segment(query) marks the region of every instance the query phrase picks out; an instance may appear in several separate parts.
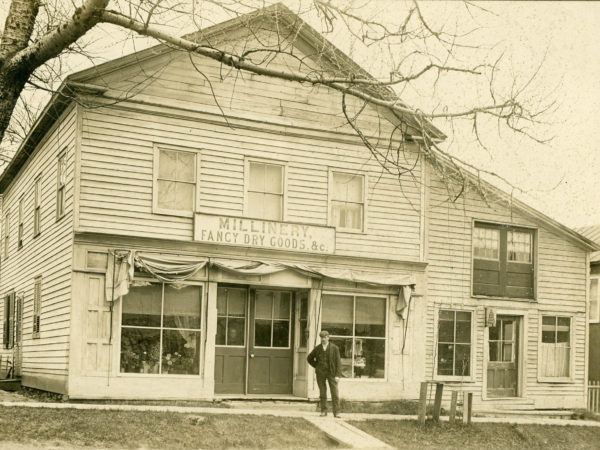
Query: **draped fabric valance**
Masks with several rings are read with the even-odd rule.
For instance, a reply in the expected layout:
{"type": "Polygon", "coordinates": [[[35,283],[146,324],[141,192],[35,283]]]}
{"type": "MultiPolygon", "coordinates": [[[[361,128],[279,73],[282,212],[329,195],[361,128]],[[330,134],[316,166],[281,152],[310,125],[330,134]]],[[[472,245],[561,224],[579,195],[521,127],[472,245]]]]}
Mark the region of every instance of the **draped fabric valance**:
{"type": "Polygon", "coordinates": [[[372,272],[349,269],[340,269],[324,268],[308,265],[286,262],[273,262],[238,260],[217,258],[195,257],[143,252],[109,250],[109,259],[106,277],[106,299],[110,302],[128,293],[133,277],[134,266],[145,271],[161,281],[179,287],[187,280],[191,278],[208,265],[217,269],[243,275],[267,275],[289,270],[296,272],[309,277],[320,279],[326,278],[376,286],[398,287],[398,297],[395,310],[398,315],[405,319],[407,308],[415,283],[413,276],[408,274],[372,272]]]}

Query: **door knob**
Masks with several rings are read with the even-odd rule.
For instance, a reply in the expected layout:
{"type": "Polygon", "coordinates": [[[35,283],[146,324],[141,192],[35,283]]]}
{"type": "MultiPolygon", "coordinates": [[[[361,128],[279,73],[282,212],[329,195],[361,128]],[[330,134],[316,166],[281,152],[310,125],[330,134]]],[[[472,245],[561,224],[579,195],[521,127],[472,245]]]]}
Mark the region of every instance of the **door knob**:
{"type": "Polygon", "coordinates": [[[250,355],[250,358],[254,358],[254,354],[252,352],[250,355]]]}

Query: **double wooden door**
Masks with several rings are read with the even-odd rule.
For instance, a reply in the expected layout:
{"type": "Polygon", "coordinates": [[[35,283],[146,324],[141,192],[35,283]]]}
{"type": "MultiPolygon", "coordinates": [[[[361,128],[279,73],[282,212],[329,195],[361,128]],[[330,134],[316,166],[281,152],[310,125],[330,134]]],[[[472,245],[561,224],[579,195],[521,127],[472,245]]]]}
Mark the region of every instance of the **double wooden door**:
{"type": "Polygon", "coordinates": [[[241,287],[220,286],[217,291],[217,326],[215,356],[215,393],[232,394],[291,394],[293,383],[293,347],[292,343],[293,307],[293,292],[281,290],[252,289],[241,287]]]}
{"type": "Polygon", "coordinates": [[[489,358],[487,368],[487,393],[488,397],[516,397],[518,394],[518,370],[519,348],[519,318],[514,316],[498,316],[496,320],[496,326],[489,328],[488,342],[489,350],[489,358]]]}

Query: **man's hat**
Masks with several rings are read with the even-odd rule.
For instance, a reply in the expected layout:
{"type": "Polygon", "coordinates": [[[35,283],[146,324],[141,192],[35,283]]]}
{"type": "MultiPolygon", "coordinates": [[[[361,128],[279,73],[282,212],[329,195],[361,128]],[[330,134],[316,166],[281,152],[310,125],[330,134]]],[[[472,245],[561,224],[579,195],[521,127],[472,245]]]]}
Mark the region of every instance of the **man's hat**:
{"type": "Polygon", "coordinates": [[[319,334],[319,335],[321,338],[329,336],[329,335],[328,331],[324,330],[322,330],[319,334]]]}

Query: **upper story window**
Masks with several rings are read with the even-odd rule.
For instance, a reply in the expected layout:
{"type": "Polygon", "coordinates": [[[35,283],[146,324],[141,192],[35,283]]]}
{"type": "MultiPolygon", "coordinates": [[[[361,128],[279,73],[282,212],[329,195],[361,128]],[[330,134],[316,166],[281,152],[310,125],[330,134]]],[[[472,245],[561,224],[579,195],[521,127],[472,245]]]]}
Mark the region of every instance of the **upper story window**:
{"type": "Polygon", "coordinates": [[[254,217],[270,220],[283,220],[284,184],[284,166],[275,164],[250,161],[248,165],[247,211],[247,215],[254,217]]]}
{"type": "Polygon", "coordinates": [[[330,206],[330,224],[338,229],[356,231],[363,231],[364,227],[364,176],[360,175],[338,172],[332,172],[331,177],[330,206]]]}
{"type": "Polygon", "coordinates": [[[3,231],[4,229],[3,250],[3,255],[4,259],[8,258],[9,254],[9,247],[10,225],[10,217],[9,213],[7,213],[4,218],[3,231]]]}
{"type": "Polygon", "coordinates": [[[177,215],[191,215],[195,210],[197,174],[197,152],[190,151],[155,148],[155,174],[154,197],[154,208],[156,212],[177,215]]]}
{"type": "Polygon", "coordinates": [[[600,322],[600,304],[599,297],[600,291],[599,287],[600,277],[597,276],[590,279],[590,288],[589,311],[589,321],[595,323],[600,322]]]}
{"type": "Polygon", "coordinates": [[[24,229],[24,211],[23,213],[24,205],[24,198],[19,199],[18,210],[18,247],[19,249],[23,247],[24,229]]]}
{"type": "Polygon", "coordinates": [[[66,153],[62,153],[58,158],[57,171],[57,220],[64,216],[65,212],[65,196],[67,173],[67,166],[66,153]]]}
{"type": "Polygon", "coordinates": [[[33,236],[35,237],[41,233],[41,179],[39,176],[34,183],[34,198],[33,221],[33,236]]]}
{"type": "Polygon", "coordinates": [[[534,299],[534,268],[535,230],[510,226],[484,223],[476,223],[473,230],[473,294],[503,297],[522,298],[534,299]]]}
{"type": "Polygon", "coordinates": [[[33,321],[32,338],[40,338],[41,307],[41,286],[42,280],[41,276],[34,278],[34,290],[33,301],[34,305],[33,308],[33,316],[32,323],[33,321]]]}

